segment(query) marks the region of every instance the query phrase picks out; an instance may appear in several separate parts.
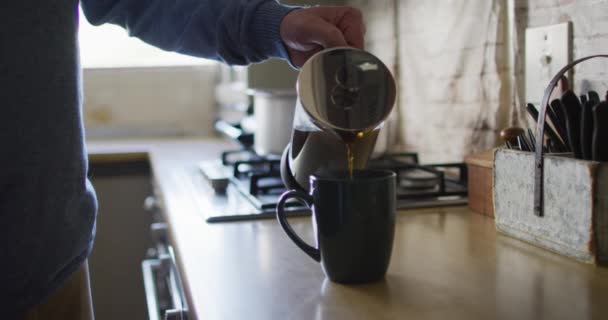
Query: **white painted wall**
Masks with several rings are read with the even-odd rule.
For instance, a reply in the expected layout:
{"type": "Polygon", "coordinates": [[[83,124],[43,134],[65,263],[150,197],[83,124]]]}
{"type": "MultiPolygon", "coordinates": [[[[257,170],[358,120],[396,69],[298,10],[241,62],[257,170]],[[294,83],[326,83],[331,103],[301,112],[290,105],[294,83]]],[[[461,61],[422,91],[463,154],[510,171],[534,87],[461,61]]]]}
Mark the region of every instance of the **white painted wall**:
{"type": "Polygon", "coordinates": [[[216,79],[217,65],[212,64],[199,66],[87,69],[83,70],[84,117],[87,139],[108,138],[132,138],[168,136],[204,136],[212,134],[212,125],[215,115],[215,105],[214,88],[216,79]]]}

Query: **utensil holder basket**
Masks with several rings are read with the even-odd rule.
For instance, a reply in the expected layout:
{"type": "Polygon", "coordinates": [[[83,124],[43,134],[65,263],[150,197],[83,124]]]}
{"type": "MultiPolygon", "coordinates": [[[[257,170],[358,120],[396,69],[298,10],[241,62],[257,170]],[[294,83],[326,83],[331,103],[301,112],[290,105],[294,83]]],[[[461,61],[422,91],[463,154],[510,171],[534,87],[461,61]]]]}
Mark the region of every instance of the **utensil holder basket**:
{"type": "Polygon", "coordinates": [[[557,154],[544,154],[542,149],[547,105],[554,88],[563,75],[577,64],[592,58],[608,58],[608,55],[595,55],[579,59],[566,66],[556,74],[547,87],[542,100],[536,131],[536,153],[504,149],[496,149],[494,161],[494,203],[496,228],[500,232],[569,257],[589,263],[608,264],[608,162],[601,162],[580,160],[557,154]]]}

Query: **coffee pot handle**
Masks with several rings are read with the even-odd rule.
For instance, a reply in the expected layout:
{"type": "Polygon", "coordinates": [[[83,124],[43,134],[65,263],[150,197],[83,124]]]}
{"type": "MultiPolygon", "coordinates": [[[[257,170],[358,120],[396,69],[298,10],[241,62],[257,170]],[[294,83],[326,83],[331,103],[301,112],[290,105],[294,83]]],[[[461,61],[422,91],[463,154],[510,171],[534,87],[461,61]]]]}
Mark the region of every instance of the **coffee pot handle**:
{"type": "Polygon", "coordinates": [[[304,203],[310,208],[313,204],[313,198],[309,195],[302,191],[296,190],[291,190],[282,194],[277,205],[276,212],[277,219],[281,226],[292,241],[302,250],[317,262],[321,262],[320,250],[308,244],[300,238],[290,225],[286,218],[285,211],[285,205],[288,200],[292,199],[296,199],[304,203]]]}

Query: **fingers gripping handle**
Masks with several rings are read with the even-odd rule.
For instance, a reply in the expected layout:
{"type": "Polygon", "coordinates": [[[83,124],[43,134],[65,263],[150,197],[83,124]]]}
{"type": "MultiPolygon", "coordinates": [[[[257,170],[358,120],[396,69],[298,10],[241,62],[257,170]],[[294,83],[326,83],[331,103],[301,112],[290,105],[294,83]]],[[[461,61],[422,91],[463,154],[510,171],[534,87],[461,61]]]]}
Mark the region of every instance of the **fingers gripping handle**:
{"type": "Polygon", "coordinates": [[[287,221],[285,213],[285,205],[287,201],[293,198],[303,202],[310,207],[313,205],[313,200],[311,196],[301,191],[295,190],[291,190],[282,194],[277,205],[276,213],[277,219],[281,226],[292,241],[302,250],[317,262],[320,262],[321,258],[319,249],[309,245],[298,236],[287,221]]]}

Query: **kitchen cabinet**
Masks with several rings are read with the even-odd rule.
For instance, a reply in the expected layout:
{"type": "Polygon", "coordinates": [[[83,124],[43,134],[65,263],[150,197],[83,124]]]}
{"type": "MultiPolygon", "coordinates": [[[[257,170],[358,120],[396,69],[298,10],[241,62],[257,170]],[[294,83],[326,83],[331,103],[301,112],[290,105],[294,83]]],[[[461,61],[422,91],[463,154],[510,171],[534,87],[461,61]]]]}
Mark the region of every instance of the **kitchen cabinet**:
{"type": "Polygon", "coordinates": [[[96,190],[99,206],[96,229],[96,239],[89,261],[92,295],[96,320],[131,319],[147,319],[147,312],[140,265],[150,244],[149,231],[151,217],[143,208],[144,199],[151,194],[149,165],[144,153],[138,157],[124,158],[115,160],[94,158],[90,163],[90,178],[96,190]]]}

